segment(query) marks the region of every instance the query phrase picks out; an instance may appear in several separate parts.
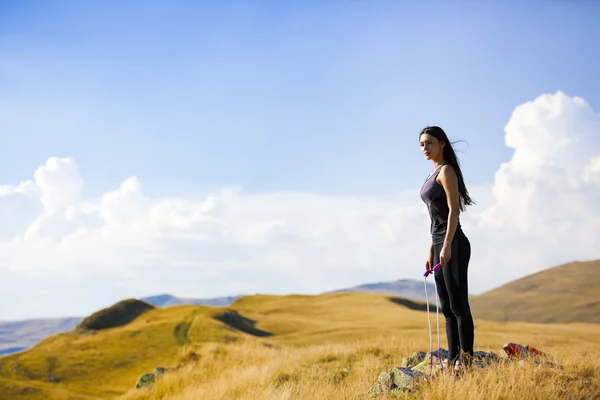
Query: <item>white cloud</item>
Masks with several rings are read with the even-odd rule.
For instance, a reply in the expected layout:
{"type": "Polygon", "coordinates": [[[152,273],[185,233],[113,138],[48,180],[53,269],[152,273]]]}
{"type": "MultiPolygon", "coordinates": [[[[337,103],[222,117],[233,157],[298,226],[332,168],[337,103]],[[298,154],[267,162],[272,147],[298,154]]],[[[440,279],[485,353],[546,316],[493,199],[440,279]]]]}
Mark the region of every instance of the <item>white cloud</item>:
{"type": "Polygon", "coordinates": [[[539,237],[568,239],[592,228],[597,222],[600,209],[600,193],[598,159],[600,152],[600,116],[582,99],[559,92],[553,95],[543,95],[516,108],[506,127],[506,144],[516,150],[511,161],[501,165],[496,175],[493,191],[496,202],[482,215],[481,226],[510,229],[513,234],[526,233],[539,237]]]}
{"type": "Polygon", "coordinates": [[[46,161],[45,165],[40,167],[35,171],[34,178],[35,183],[41,191],[40,200],[47,213],[53,213],[64,208],[78,203],[83,186],[83,180],[80,175],[75,162],[69,158],[62,158],[52,157],[46,161]]]}
{"type": "MultiPolygon", "coordinates": [[[[117,189],[98,198],[85,197],[83,178],[72,158],[51,158],[35,171],[33,179],[0,187],[0,272],[9,278],[0,281],[0,301],[20,304],[16,309],[0,311],[0,319],[61,314],[84,314],[122,298],[168,292],[184,296],[211,296],[258,292],[287,293],[292,292],[315,293],[360,283],[403,278],[420,279],[428,243],[428,216],[416,190],[384,198],[272,192],[251,195],[238,188],[224,188],[198,197],[149,197],[136,177],[125,180],[117,189]],[[28,287],[32,293],[14,291],[15,282],[28,287]],[[23,299],[30,299],[34,290],[38,302],[29,306],[23,299]]],[[[544,95],[515,109],[506,127],[506,145],[514,149],[513,159],[499,167],[493,185],[469,188],[479,203],[462,216],[462,223],[473,245],[470,279],[470,292],[481,292],[534,271],[574,259],[600,258],[600,240],[597,235],[600,211],[600,116],[583,100],[560,93],[544,95]]]]}
{"type": "Polygon", "coordinates": [[[600,170],[598,163],[600,152],[600,117],[585,100],[559,92],[541,96],[516,108],[505,128],[507,145],[515,150],[512,160],[500,166],[496,174],[493,190],[495,202],[485,209],[477,223],[485,250],[494,258],[501,256],[492,265],[504,271],[511,278],[519,272],[523,275],[550,266],[576,259],[600,258],[597,228],[600,224],[600,170]]]}

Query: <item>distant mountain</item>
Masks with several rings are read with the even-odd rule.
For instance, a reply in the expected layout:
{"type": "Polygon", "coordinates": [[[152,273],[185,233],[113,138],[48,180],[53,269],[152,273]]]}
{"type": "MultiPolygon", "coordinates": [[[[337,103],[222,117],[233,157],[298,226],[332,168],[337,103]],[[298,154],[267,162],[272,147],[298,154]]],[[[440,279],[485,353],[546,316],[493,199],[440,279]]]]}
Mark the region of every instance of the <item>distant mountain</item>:
{"type": "MultiPolygon", "coordinates": [[[[367,292],[394,295],[402,297],[411,300],[425,302],[426,300],[424,282],[410,279],[402,279],[394,281],[374,283],[370,283],[348,288],[336,290],[327,293],[354,292],[367,292]]],[[[429,276],[432,277],[427,279],[427,290],[430,304],[435,304],[436,289],[433,283],[432,275],[429,276]]]]}
{"type": "Polygon", "coordinates": [[[227,306],[240,296],[234,296],[211,298],[190,298],[178,297],[168,294],[163,294],[146,297],[139,299],[141,300],[158,307],[166,307],[176,305],[190,304],[216,306],[227,306]]]}
{"type": "Polygon", "coordinates": [[[70,317],[68,318],[34,319],[15,321],[0,321],[0,355],[14,353],[29,348],[37,343],[44,338],[51,335],[72,330],[83,319],[78,317],[70,317]]]}
{"type": "Polygon", "coordinates": [[[591,322],[600,323],[600,260],[595,261],[575,262],[556,266],[511,282],[497,288],[471,298],[470,303],[474,317],[485,320],[538,322],[545,323],[591,322]]]}
{"type": "Polygon", "coordinates": [[[7,347],[9,348],[0,349],[0,356],[14,353],[25,350],[28,348],[26,347],[7,347]]]}

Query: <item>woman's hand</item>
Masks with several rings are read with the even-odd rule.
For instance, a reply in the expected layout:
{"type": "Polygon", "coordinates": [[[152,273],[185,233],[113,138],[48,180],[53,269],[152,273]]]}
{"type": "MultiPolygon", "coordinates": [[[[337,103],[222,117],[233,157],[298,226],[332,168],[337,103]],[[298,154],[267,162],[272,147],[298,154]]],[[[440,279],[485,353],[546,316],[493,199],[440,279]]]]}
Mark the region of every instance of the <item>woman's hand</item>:
{"type": "Polygon", "coordinates": [[[430,251],[425,264],[426,270],[432,271],[433,265],[433,252],[431,249],[430,251]]]}
{"type": "Polygon", "coordinates": [[[451,257],[451,246],[447,246],[445,243],[440,253],[440,263],[442,268],[450,261],[451,257]]]}
{"type": "Polygon", "coordinates": [[[426,261],[425,266],[426,271],[431,271],[433,267],[433,263],[434,249],[433,242],[432,242],[429,249],[429,253],[426,261]]]}

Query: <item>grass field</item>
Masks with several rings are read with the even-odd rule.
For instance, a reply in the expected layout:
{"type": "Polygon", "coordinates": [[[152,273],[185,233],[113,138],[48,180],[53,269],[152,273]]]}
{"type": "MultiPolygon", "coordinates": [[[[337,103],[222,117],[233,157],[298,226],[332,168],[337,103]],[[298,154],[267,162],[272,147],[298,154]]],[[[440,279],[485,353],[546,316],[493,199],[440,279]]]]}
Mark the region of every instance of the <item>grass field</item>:
{"type": "MultiPolygon", "coordinates": [[[[197,352],[199,360],[176,372],[165,376],[150,389],[132,390],[120,399],[125,400],[140,400],[177,399],[183,400],[230,399],[360,399],[376,381],[379,373],[390,367],[399,365],[402,357],[421,347],[414,342],[402,340],[398,337],[382,338],[372,340],[350,341],[340,343],[316,344],[306,346],[284,346],[268,347],[254,341],[224,345],[209,344],[188,350],[197,352]]],[[[560,355],[554,360],[563,365],[564,369],[539,368],[533,365],[523,368],[516,364],[496,367],[472,373],[458,380],[449,376],[441,376],[414,393],[395,395],[389,398],[429,399],[597,399],[600,394],[600,365],[597,351],[573,350],[572,346],[550,346],[545,349],[560,355]]]]}
{"type": "MultiPolygon", "coordinates": [[[[402,359],[415,351],[429,351],[427,315],[420,304],[389,296],[366,293],[337,293],[317,296],[249,296],[238,299],[229,307],[179,306],[150,310],[126,326],[84,335],[72,332],[49,338],[27,352],[0,358],[0,399],[206,399],[357,399],[368,391],[382,371],[400,364],[402,359]],[[158,366],[173,367],[182,367],[165,375],[150,389],[133,389],[138,377],[158,366]],[[61,380],[57,383],[44,382],[50,374],[61,380]]],[[[600,398],[600,323],[546,324],[493,322],[476,319],[476,350],[489,350],[499,353],[502,345],[508,342],[529,344],[549,353],[564,369],[504,366],[474,373],[457,381],[443,376],[407,398],[446,399],[478,398],[511,399],[600,398]]],[[[442,346],[446,345],[442,327],[442,346]]]]}

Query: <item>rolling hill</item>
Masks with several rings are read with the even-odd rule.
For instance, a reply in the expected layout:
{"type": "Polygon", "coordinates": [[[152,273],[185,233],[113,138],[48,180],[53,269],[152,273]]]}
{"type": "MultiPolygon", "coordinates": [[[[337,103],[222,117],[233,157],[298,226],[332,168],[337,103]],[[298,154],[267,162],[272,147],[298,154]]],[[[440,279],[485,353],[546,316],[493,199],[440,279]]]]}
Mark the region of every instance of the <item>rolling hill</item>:
{"type": "Polygon", "coordinates": [[[383,298],[341,294],[320,297],[302,296],[253,296],[238,299],[228,308],[187,305],[159,308],[135,299],[128,299],[93,314],[82,320],[76,329],[46,338],[29,350],[0,358],[0,399],[12,399],[16,394],[34,399],[62,399],[67,393],[75,399],[97,399],[110,398],[131,388],[138,376],[158,366],[170,366],[178,363],[182,350],[186,345],[210,342],[232,342],[244,337],[267,338],[277,341],[299,342],[330,335],[331,321],[341,320],[348,321],[350,329],[341,329],[338,336],[356,336],[356,316],[362,316],[362,329],[366,332],[381,325],[381,314],[372,314],[374,303],[391,311],[399,311],[414,320],[422,313],[407,309],[383,298]],[[265,320],[257,327],[256,319],[265,320]],[[345,311],[341,310],[344,303],[348,303],[345,311]]]}
{"type": "Polygon", "coordinates": [[[190,305],[159,308],[135,299],[127,299],[108,308],[97,312],[82,320],[76,329],[48,337],[28,350],[0,358],[0,399],[10,399],[17,393],[21,395],[28,394],[31,398],[58,399],[68,393],[75,398],[111,398],[125,389],[142,372],[157,365],[174,363],[182,346],[191,341],[198,342],[222,339],[230,334],[228,326],[212,318],[221,309],[190,305]]]}
{"type": "MultiPolygon", "coordinates": [[[[29,348],[40,342],[42,339],[55,334],[67,332],[73,329],[82,321],[83,317],[67,317],[63,318],[31,319],[17,321],[0,321],[0,355],[12,354],[29,348]]],[[[235,296],[212,298],[184,298],[178,297],[168,294],[150,296],[139,299],[145,302],[158,307],[164,307],[187,304],[219,306],[227,306],[240,296],[235,296]]]]}
{"type": "Polygon", "coordinates": [[[547,323],[589,322],[600,323],[600,260],[581,262],[574,262],[550,268],[514,281],[492,290],[471,298],[471,308],[475,318],[480,319],[502,321],[523,321],[547,323]]]}
{"type": "MultiPolygon", "coordinates": [[[[225,346],[246,341],[265,345],[269,348],[319,346],[329,343],[354,343],[374,340],[387,349],[390,343],[396,343],[398,354],[428,348],[427,324],[424,304],[407,298],[374,292],[385,289],[380,286],[363,285],[319,295],[258,295],[237,297],[227,306],[171,305],[184,300],[169,295],[153,296],[144,301],[128,299],[83,318],[72,318],[61,328],[66,331],[48,337],[30,349],[0,357],[0,400],[16,398],[33,399],[109,399],[128,392],[141,374],[152,371],[154,367],[179,365],[189,357],[189,348],[198,348],[210,343],[219,343],[225,346]]],[[[471,302],[476,324],[476,341],[479,348],[495,348],[508,341],[540,344],[544,346],[574,346],[580,348],[598,349],[600,333],[599,315],[600,261],[571,263],[544,270],[472,298],[471,302]]]]}
{"type": "MultiPolygon", "coordinates": [[[[48,336],[69,331],[82,321],[83,317],[71,317],[67,318],[35,319],[16,321],[0,321],[0,355],[10,354],[24,350],[29,348],[48,336]]],[[[331,293],[352,291],[380,293],[400,296],[412,300],[425,301],[423,282],[411,280],[399,280],[394,282],[383,282],[363,285],[350,288],[337,290],[331,293]]],[[[158,307],[168,307],[178,305],[202,305],[226,307],[241,296],[240,295],[211,298],[201,298],[179,297],[169,294],[161,294],[139,298],[143,301],[158,307]]],[[[428,281],[428,290],[434,294],[434,285],[428,281]]],[[[432,297],[429,302],[434,302],[432,297]]]]}
{"type": "MultiPolygon", "coordinates": [[[[134,299],[129,299],[97,312],[82,320],[76,329],[46,338],[31,349],[0,358],[0,400],[19,398],[56,400],[64,398],[79,399],[112,399],[131,390],[139,376],[159,366],[174,367],[190,358],[190,349],[198,349],[210,364],[226,357],[233,357],[228,363],[239,367],[252,364],[252,359],[235,358],[234,344],[247,342],[254,343],[255,349],[246,358],[265,349],[304,348],[323,346],[376,341],[389,350],[377,350],[370,345],[355,356],[366,357],[373,354],[389,357],[386,362],[399,362],[403,354],[428,347],[427,322],[424,304],[393,296],[360,292],[344,292],[318,295],[257,295],[240,297],[227,307],[184,305],[162,308],[134,299]],[[210,343],[225,347],[213,347],[210,343]]],[[[545,343],[569,343],[595,346],[600,328],[598,324],[573,326],[555,325],[548,328],[539,325],[477,321],[477,343],[479,348],[486,346],[496,348],[507,341],[530,341],[535,337],[545,343]]]]}

